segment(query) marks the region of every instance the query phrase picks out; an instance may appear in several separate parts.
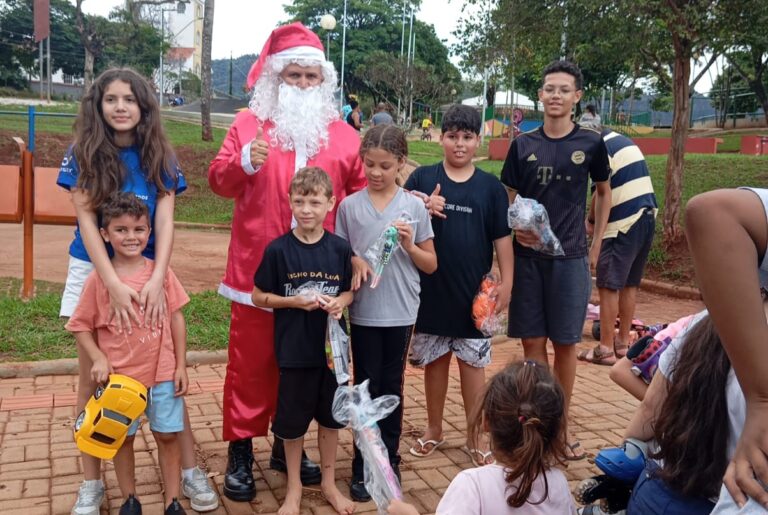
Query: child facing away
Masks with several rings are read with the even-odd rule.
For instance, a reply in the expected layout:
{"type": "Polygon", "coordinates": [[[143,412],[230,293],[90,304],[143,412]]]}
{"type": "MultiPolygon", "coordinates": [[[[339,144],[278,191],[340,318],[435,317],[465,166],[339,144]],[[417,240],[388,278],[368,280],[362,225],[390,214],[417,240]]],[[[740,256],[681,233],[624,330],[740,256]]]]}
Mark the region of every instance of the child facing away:
{"type": "MultiPolygon", "coordinates": [[[[420,303],[412,344],[410,360],[413,365],[423,367],[428,421],[424,436],[410,449],[410,453],[418,457],[428,456],[444,442],[442,424],[452,354],[456,354],[461,374],[461,387],[467,423],[485,383],[485,367],[491,363],[491,339],[475,327],[472,316],[473,300],[484,275],[491,271],[495,248],[502,280],[496,309],[497,313],[508,306],[512,284],[513,262],[512,242],[507,220],[508,198],[504,187],[497,178],[475,167],[472,161],[479,145],[480,116],[476,109],[461,104],[449,107],[443,118],[440,139],[445,159],[437,164],[416,168],[405,184],[405,189],[429,195],[437,190],[445,204],[443,212],[432,217],[435,250],[440,266],[433,274],[420,273],[421,288],[420,303]]],[[[468,439],[463,449],[477,467],[492,462],[492,453],[479,442],[468,439]]]]}
{"type": "MultiPolygon", "coordinates": [[[[495,515],[524,513],[528,515],[561,515],[576,514],[565,474],[555,466],[564,462],[566,446],[564,436],[565,425],[564,394],[545,364],[528,360],[510,364],[490,379],[472,418],[469,433],[477,438],[481,432],[489,432],[497,462],[482,467],[463,470],[453,479],[437,507],[437,515],[495,515]]],[[[400,501],[392,501],[387,512],[393,515],[407,515],[418,514],[416,508],[400,501]]]]}
{"type": "Polygon", "coordinates": [[[307,167],[298,171],[290,183],[290,201],[292,213],[297,223],[294,229],[270,243],[255,274],[252,299],[255,306],[274,309],[274,330],[275,352],[279,369],[277,410],[272,426],[273,433],[284,441],[288,478],[287,493],[279,515],[299,515],[302,490],[300,471],[304,437],[313,418],[318,422],[318,446],[320,451],[322,472],[321,489],[324,496],[336,511],[343,515],[353,513],[356,505],[341,494],[335,483],[335,469],[338,429],[344,427],[333,418],[332,405],[337,385],[335,376],[327,365],[325,354],[325,338],[329,313],[339,319],[344,309],[352,302],[352,250],[345,240],[324,230],[323,222],[334,206],[333,186],[327,174],[319,167],[307,167]]]}
{"type": "MultiPolygon", "coordinates": [[[[163,129],[155,93],[147,81],[134,70],[114,67],[100,74],[83,97],[75,124],[74,141],[64,157],[56,183],[71,192],[77,215],[77,227],[69,252],[69,268],[59,316],[70,317],[75,310],[86,277],[95,269],[109,292],[107,300],[116,330],[132,333],[134,326],[148,324],[155,329],[168,320],[163,290],[173,241],[173,219],[175,196],[186,189],[186,182],[163,129]],[[142,255],[155,261],[153,274],[140,290],[135,290],[120,280],[109,258],[109,249],[100,235],[97,214],[106,200],[120,191],[131,192],[147,206],[151,232],[142,255]]],[[[208,511],[218,508],[218,497],[203,471],[196,467],[194,443],[185,407],[185,428],[181,436],[183,491],[196,511],[208,511]]],[[[104,498],[104,489],[99,458],[82,453],[84,479],[72,510],[72,515],[97,515],[104,498]]],[[[81,411],[96,387],[90,372],[93,364],[87,354],[78,347],[79,372],[77,410],[81,411]]]]}
{"type": "MultiPolygon", "coordinates": [[[[402,430],[404,368],[409,343],[419,304],[419,271],[429,275],[438,268],[432,239],[433,232],[423,200],[406,192],[395,183],[398,172],[405,164],[408,149],[405,133],[393,125],[379,125],[369,130],[362,141],[360,151],[368,184],[366,188],[344,199],[337,212],[336,234],[348,240],[354,252],[352,289],[355,293],[355,302],[350,306],[351,336],[355,385],[370,379],[370,393],[373,398],[388,394],[397,395],[401,403],[388,417],[378,422],[392,467],[399,476],[399,440],[402,430]],[[367,280],[374,275],[370,265],[363,257],[384,231],[391,227],[397,228],[399,244],[382,273],[379,284],[373,289],[367,280]]],[[[364,485],[364,465],[361,453],[355,448],[350,492],[353,500],[364,502],[371,499],[364,485]]]]}
{"type": "MultiPolygon", "coordinates": [[[[146,325],[137,327],[130,333],[118,331],[110,312],[108,288],[100,275],[93,270],[86,280],[77,306],[65,328],[74,334],[79,347],[88,357],[92,365],[88,373],[95,383],[106,383],[110,373],[124,374],[144,384],[149,389],[146,412],[158,449],[158,455],[164,483],[165,514],[185,514],[184,508],[178,503],[181,460],[178,435],[184,427],[184,404],[182,396],[186,393],[188,384],[186,369],[186,328],[181,308],[190,301],[174,273],[168,268],[163,285],[164,307],[171,321],[156,328],[146,325]]],[[[151,234],[148,207],[132,193],[119,193],[102,205],[100,234],[106,243],[110,243],[114,252],[111,263],[117,277],[130,288],[141,290],[154,273],[156,263],[142,255],[151,234]]],[[[141,504],[136,497],[133,444],[138,425],[138,419],[128,431],[128,436],[114,458],[115,470],[120,488],[125,501],[120,509],[121,515],[141,514],[141,504]]]]}

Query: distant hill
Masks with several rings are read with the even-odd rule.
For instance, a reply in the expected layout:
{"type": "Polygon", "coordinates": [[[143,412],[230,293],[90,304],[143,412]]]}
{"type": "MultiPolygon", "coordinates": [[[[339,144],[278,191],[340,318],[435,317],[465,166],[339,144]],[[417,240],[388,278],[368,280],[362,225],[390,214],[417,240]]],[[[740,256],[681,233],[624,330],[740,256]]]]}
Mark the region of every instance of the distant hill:
{"type": "MultiPolygon", "coordinates": [[[[248,72],[257,58],[257,54],[248,54],[232,59],[232,96],[243,98],[247,96],[243,89],[245,85],[248,72]]],[[[230,59],[217,59],[212,61],[212,80],[214,91],[220,94],[228,95],[229,89],[229,75],[230,59]]]]}

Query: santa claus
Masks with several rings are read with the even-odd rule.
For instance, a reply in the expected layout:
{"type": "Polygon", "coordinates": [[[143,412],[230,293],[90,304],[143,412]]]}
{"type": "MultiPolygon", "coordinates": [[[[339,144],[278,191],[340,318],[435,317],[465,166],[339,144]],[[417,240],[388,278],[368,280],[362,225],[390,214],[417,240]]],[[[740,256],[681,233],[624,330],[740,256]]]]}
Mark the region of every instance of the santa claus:
{"type": "MultiPolygon", "coordinates": [[[[295,172],[304,166],[319,166],[332,178],[337,203],[366,184],[359,152],[360,140],[355,130],[339,118],[334,97],[338,77],[331,62],[325,61],[322,43],[318,36],[298,22],[277,28],[272,32],[248,75],[247,84],[253,91],[249,109],[238,113],[209,171],[209,183],[215,194],[234,199],[234,211],[226,272],[218,292],[232,301],[228,361],[223,400],[223,438],[230,442],[224,492],[231,500],[248,501],[255,497],[252,436],[266,436],[276,403],[278,374],[274,353],[272,312],[252,306],[253,276],[269,242],[289,231],[293,223],[288,194],[290,181],[295,172]]],[[[305,484],[321,483],[321,471],[317,465],[303,455],[300,479],[305,484]]],[[[286,471],[282,441],[276,439],[270,462],[271,468],[286,471]]],[[[336,208],[325,220],[324,228],[333,232],[336,208]]]]}

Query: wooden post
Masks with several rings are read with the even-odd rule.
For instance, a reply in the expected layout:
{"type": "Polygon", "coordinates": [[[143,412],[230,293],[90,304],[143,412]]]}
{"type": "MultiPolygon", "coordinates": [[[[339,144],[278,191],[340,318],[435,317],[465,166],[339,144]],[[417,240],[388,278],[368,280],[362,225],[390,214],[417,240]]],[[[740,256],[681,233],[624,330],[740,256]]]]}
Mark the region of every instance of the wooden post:
{"type": "Polygon", "coordinates": [[[34,197],[33,154],[26,147],[23,140],[15,137],[14,140],[19,147],[22,159],[23,207],[23,278],[21,294],[22,299],[29,300],[34,296],[33,273],[33,251],[34,197]]]}

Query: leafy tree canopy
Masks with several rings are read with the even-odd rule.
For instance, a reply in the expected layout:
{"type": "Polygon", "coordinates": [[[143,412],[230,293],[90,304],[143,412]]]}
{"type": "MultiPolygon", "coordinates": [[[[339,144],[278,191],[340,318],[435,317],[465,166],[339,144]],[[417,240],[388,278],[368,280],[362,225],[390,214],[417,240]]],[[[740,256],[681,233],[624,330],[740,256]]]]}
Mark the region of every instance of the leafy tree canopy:
{"type": "MultiPolygon", "coordinates": [[[[389,2],[385,0],[348,0],[344,83],[346,92],[367,92],[375,101],[384,100],[396,101],[398,90],[402,90],[403,84],[394,84],[388,88],[378,82],[375,87],[369,75],[372,66],[377,64],[371,57],[375,55],[385,55],[390,64],[395,60],[399,60],[403,33],[403,16],[405,8],[405,40],[402,46],[404,55],[408,49],[409,23],[411,8],[417,10],[421,0],[412,0],[408,2],[389,2]]],[[[460,88],[460,73],[449,60],[448,49],[437,36],[433,27],[414,19],[415,47],[415,70],[429,70],[434,80],[445,86],[438,89],[426,88],[420,97],[416,95],[414,100],[429,103],[449,100],[451,90],[460,88]]],[[[341,57],[343,2],[336,2],[332,8],[323,0],[294,0],[284,8],[292,21],[298,20],[317,32],[326,45],[330,35],[330,56],[337,70],[341,71],[341,57]],[[326,14],[332,14],[337,20],[337,27],[329,33],[320,27],[320,18],[326,14]]],[[[405,80],[405,74],[399,74],[401,80],[405,80]]]]}

